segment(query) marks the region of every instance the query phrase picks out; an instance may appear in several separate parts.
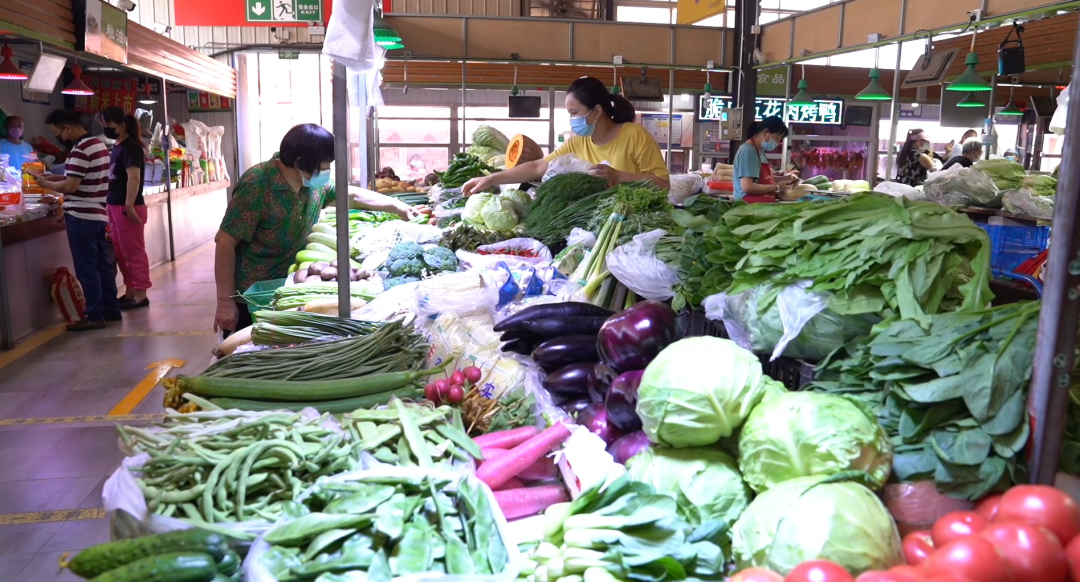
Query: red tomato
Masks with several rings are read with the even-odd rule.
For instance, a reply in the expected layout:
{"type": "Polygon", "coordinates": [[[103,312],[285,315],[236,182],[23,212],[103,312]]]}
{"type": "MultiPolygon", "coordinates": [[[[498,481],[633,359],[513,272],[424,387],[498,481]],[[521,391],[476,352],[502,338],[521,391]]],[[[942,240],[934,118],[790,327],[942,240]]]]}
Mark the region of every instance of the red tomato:
{"type": "Polygon", "coordinates": [[[783,582],[783,577],[779,574],[767,569],[763,568],[752,567],[741,571],[735,574],[728,582],[783,582]]]}
{"type": "Polygon", "coordinates": [[[891,571],[871,571],[865,572],[856,578],[854,582],[918,582],[919,579],[914,578],[904,573],[895,572],[891,571]]]}
{"type": "Polygon", "coordinates": [[[956,511],[947,514],[937,520],[932,529],[933,546],[939,548],[958,538],[973,535],[980,532],[989,524],[989,520],[981,514],[971,511],[956,511]]]}
{"type": "Polygon", "coordinates": [[[901,565],[899,566],[895,566],[888,571],[891,573],[895,573],[908,576],[914,582],[921,582],[923,579],[924,569],[921,565],[917,566],[911,565],[901,565]]]}
{"type": "Polygon", "coordinates": [[[1037,580],[1041,582],[1065,582],[1068,567],[1061,545],[1053,534],[1045,528],[1020,523],[1010,522],[991,524],[978,535],[991,541],[1010,565],[1014,578],[1019,581],[1028,580],[1037,580]]]}
{"type": "Polygon", "coordinates": [[[995,495],[984,498],[975,506],[974,510],[985,517],[989,520],[993,521],[998,511],[1000,502],[1002,495],[995,495]]]}
{"type": "Polygon", "coordinates": [[[842,567],[832,562],[825,560],[812,560],[801,563],[784,577],[784,582],[855,582],[853,577],[842,567]]]}
{"type": "Polygon", "coordinates": [[[1071,575],[1072,582],[1080,582],[1080,535],[1071,541],[1065,548],[1064,552],[1071,575]]]}
{"type": "Polygon", "coordinates": [[[1062,545],[1067,546],[1080,531],[1080,506],[1067,494],[1051,486],[1037,485],[1019,485],[1010,489],[1002,496],[995,522],[1007,522],[1011,521],[1045,527],[1055,534],[1062,545]]]}
{"type": "MultiPolygon", "coordinates": [[[[949,575],[972,582],[1012,582],[1012,577],[1007,562],[987,539],[977,536],[964,536],[953,541],[938,549],[927,559],[925,577],[927,581],[933,580],[936,576],[949,575]]],[[[1016,582],[1028,582],[1022,580],[1016,582]]]]}
{"type": "Polygon", "coordinates": [[[944,574],[928,578],[923,582],[969,582],[968,579],[955,576],[947,574],[944,574]]]}
{"type": "Polygon", "coordinates": [[[934,551],[934,543],[931,536],[931,532],[926,530],[918,530],[910,533],[904,536],[902,545],[905,561],[911,565],[921,565],[934,551]]]}

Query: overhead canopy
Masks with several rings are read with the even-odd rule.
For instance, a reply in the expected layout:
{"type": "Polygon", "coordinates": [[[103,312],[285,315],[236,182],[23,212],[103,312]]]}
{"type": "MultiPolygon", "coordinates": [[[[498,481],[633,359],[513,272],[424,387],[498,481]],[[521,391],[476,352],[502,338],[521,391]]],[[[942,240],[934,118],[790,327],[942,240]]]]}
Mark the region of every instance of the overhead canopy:
{"type": "MultiPolygon", "coordinates": [[[[1024,23],[1023,41],[1025,52],[1026,73],[1020,76],[1020,82],[1035,83],[1066,84],[1071,77],[1073,42],[1080,24],[1080,14],[1072,13],[1024,23]]],[[[997,53],[999,46],[1013,27],[1005,26],[979,33],[976,39],[975,50],[980,58],[975,70],[987,77],[996,74],[998,58],[997,53]]],[[[934,41],[933,50],[959,49],[962,53],[969,51],[971,44],[971,35],[934,41]]],[[[953,78],[963,72],[965,65],[962,59],[956,59],[948,72],[948,78],[953,78]]]]}

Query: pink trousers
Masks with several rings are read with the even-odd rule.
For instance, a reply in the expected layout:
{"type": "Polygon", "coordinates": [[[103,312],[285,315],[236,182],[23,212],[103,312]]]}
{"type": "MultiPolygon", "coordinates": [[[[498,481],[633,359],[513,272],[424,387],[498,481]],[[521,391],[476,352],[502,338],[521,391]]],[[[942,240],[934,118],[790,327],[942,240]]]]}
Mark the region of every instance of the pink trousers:
{"type": "Polygon", "coordinates": [[[146,205],[140,205],[135,207],[142,224],[136,225],[124,214],[125,206],[109,204],[107,208],[111,227],[113,245],[118,266],[123,278],[124,285],[128,289],[145,290],[151,287],[149,263],[145,248],[144,230],[148,216],[146,205]]]}

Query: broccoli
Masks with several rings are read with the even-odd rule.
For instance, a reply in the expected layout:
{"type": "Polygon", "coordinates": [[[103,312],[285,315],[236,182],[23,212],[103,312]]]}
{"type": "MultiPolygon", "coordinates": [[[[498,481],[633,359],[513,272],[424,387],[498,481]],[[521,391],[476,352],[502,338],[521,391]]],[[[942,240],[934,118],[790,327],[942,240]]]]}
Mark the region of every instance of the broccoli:
{"type": "Polygon", "coordinates": [[[413,276],[418,277],[423,275],[424,269],[424,265],[422,261],[416,258],[400,258],[389,263],[388,270],[392,276],[413,276]]]}
{"type": "Polygon", "coordinates": [[[458,264],[457,258],[453,251],[445,247],[437,246],[425,250],[423,260],[431,272],[447,272],[456,271],[458,264]]]}
{"type": "Polygon", "coordinates": [[[391,264],[400,259],[416,259],[421,257],[424,251],[422,246],[414,242],[405,242],[398,244],[392,248],[387,259],[387,263],[391,264]]]}
{"type": "Polygon", "coordinates": [[[394,287],[410,283],[419,282],[419,278],[411,276],[399,276],[384,280],[384,290],[388,290],[394,287]]]}

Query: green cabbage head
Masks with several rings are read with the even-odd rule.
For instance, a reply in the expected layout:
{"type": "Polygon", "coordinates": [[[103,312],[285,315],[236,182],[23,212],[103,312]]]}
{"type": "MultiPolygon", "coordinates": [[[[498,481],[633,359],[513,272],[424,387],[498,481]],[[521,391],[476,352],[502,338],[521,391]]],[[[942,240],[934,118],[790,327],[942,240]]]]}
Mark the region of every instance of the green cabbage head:
{"type": "Polygon", "coordinates": [[[854,482],[822,483],[827,477],[803,477],[782,483],[758,496],[734,525],[732,533],[732,549],[738,568],[763,567],[785,575],[801,562],[817,559],[829,560],[843,566],[854,576],[868,570],[885,570],[903,562],[901,542],[895,523],[883,504],[870,489],[854,482]]]}
{"type": "Polygon", "coordinates": [[[504,192],[499,196],[512,202],[515,211],[519,217],[524,217],[527,213],[528,209],[532,202],[532,198],[525,192],[516,189],[512,189],[504,192]]]}
{"type": "Polygon", "coordinates": [[[876,489],[881,487],[889,476],[892,462],[892,448],[889,439],[873,415],[861,406],[841,396],[809,392],[788,392],[773,398],[764,399],[750,414],[742,429],[739,444],[739,464],[745,479],[755,491],[762,492],[793,478],[820,475],[827,476],[846,471],[866,472],[865,484],[876,489]]]}
{"type": "Polygon", "coordinates": [[[699,447],[678,449],[652,446],[630,459],[627,464],[629,475],[633,480],[649,484],[658,492],[675,498],[680,516],[694,528],[712,521],[723,521],[729,529],[750,503],[752,494],[739,473],[734,459],[726,453],[719,450],[699,447]]]}
{"type": "Polygon", "coordinates": [[[484,223],[489,229],[501,232],[510,232],[518,225],[519,217],[514,208],[514,203],[510,200],[499,195],[492,198],[481,209],[481,214],[484,223]]]}
{"type": "Polygon", "coordinates": [[[673,447],[709,446],[734,433],[762,398],[769,377],[763,375],[760,362],[755,355],[727,339],[702,336],[682,339],[666,347],[646,368],[640,384],[636,411],[643,422],[643,428],[652,443],[673,447]]]}
{"type": "Polygon", "coordinates": [[[467,223],[474,226],[482,227],[486,226],[481,212],[496,195],[491,193],[478,193],[468,197],[464,208],[462,212],[462,219],[467,223]]]}

